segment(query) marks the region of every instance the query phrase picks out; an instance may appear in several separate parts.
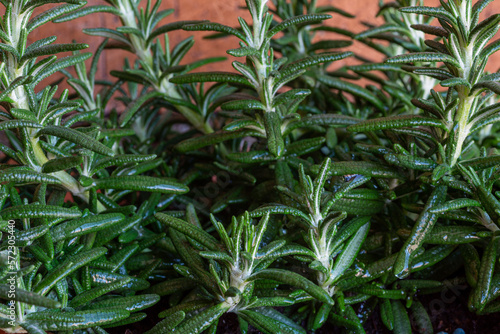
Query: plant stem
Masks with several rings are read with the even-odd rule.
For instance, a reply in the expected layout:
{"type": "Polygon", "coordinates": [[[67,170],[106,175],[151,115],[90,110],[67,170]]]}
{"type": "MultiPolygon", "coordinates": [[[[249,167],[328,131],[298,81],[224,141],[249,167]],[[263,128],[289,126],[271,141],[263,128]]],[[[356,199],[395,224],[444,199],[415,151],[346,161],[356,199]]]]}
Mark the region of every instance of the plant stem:
{"type": "MultiPolygon", "coordinates": [[[[9,19],[15,29],[5,29],[9,36],[10,41],[9,45],[18,50],[21,42],[21,31],[27,27],[22,26],[29,21],[24,18],[32,13],[32,11],[21,13],[22,1],[14,1],[11,14],[9,19]]],[[[71,175],[64,171],[60,171],[50,174],[60,180],[64,188],[71,192],[74,196],[78,196],[88,203],[89,201],[89,192],[84,190],[79,184],[71,175]]],[[[49,161],[42,148],[39,143],[36,130],[32,129],[26,131],[28,142],[34,154],[36,161],[36,165],[32,164],[29,166],[40,173],[42,165],[49,161]]],[[[24,65],[20,65],[13,55],[7,53],[6,70],[7,74],[11,82],[24,75],[24,65]]],[[[31,110],[24,86],[19,86],[8,95],[13,101],[13,107],[27,110],[31,110]]],[[[98,201],[98,210],[103,211],[106,209],[98,201]]]]}
{"type": "MultiPolygon", "coordinates": [[[[133,34],[129,34],[129,37],[137,56],[143,63],[143,64],[153,77],[157,78],[161,78],[161,73],[154,73],[153,58],[150,48],[146,44],[144,40],[133,34]]],[[[174,105],[177,109],[196,129],[205,134],[215,132],[209,123],[205,121],[203,116],[196,113],[190,109],[181,105],[174,105]]],[[[123,26],[131,27],[141,30],[136,21],[135,14],[132,8],[133,5],[130,0],[117,1],[117,6],[121,13],[121,19],[123,26]]],[[[154,86],[155,90],[163,94],[168,97],[175,99],[183,99],[182,97],[176,89],[174,84],[170,83],[169,80],[172,76],[172,73],[164,78],[154,86]]]]}
{"type": "Polygon", "coordinates": [[[453,140],[456,142],[451,146],[452,150],[451,155],[450,166],[452,167],[456,164],[462,153],[463,145],[468,135],[469,135],[470,127],[468,123],[470,111],[472,105],[474,101],[474,97],[468,96],[464,96],[461,94],[459,94],[459,103],[455,119],[455,123],[456,129],[453,140]]]}
{"type": "MultiPolygon", "coordinates": [[[[476,96],[470,96],[470,89],[464,86],[460,86],[457,90],[458,94],[459,102],[455,116],[454,123],[454,130],[455,132],[453,140],[455,141],[451,147],[451,153],[450,166],[453,167],[457,162],[462,153],[463,145],[470,131],[470,127],[468,123],[471,109],[476,96]]],[[[462,65],[463,70],[460,70],[459,76],[468,81],[473,64],[474,59],[473,56],[473,45],[467,45],[467,41],[460,41],[463,56],[462,65]]],[[[467,20],[468,23],[471,20],[467,20]]]]}

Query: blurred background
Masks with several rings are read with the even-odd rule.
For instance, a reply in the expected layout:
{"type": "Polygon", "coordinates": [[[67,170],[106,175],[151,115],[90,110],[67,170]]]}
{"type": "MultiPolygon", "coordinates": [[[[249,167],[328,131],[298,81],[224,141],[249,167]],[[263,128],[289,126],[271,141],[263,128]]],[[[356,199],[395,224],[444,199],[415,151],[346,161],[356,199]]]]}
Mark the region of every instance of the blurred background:
{"type": "MultiPolygon", "coordinates": [[[[168,9],[172,8],[176,11],[159,25],[182,20],[208,20],[231,26],[238,26],[237,17],[241,16],[248,20],[247,12],[242,8],[245,0],[162,0],[161,9],[168,9]]],[[[120,25],[118,19],[111,14],[99,13],[75,20],[67,23],[51,24],[34,32],[31,37],[35,39],[54,35],[58,36],[58,43],[67,43],[73,41],[90,44],[90,51],[94,51],[103,39],[99,37],[85,35],[81,30],[85,28],[108,27],[115,27],[120,25]]],[[[232,58],[224,52],[229,49],[238,47],[238,40],[233,37],[207,41],[202,38],[210,33],[205,32],[195,32],[173,31],[169,35],[172,46],[193,34],[196,42],[184,61],[185,63],[204,58],[219,56],[227,56],[228,60],[223,63],[211,64],[200,69],[201,71],[216,70],[233,71],[231,64],[232,58]]],[[[329,5],[337,7],[355,16],[355,18],[350,19],[334,14],[333,18],[325,21],[324,24],[360,33],[366,29],[362,22],[379,23],[376,16],[379,7],[378,0],[318,0],[318,5],[329,5]]],[[[124,57],[134,60],[132,55],[120,50],[107,50],[102,57],[98,74],[99,79],[109,78],[109,71],[122,68],[124,57]]],[[[345,49],[361,53],[364,57],[377,61],[382,61],[382,56],[371,49],[365,49],[361,43],[356,43],[345,49]]],[[[500,12],[500,0],[496,0],[484,10],[483,16],[489,16],[500,12]]],[[[500,52],[491,58],[488,70],[492,72],[500,69],[500,52]]],[[[318,34],[318,39],[326,38],[341,39],[346,37],[327,32],[318,34]]],[[[354,63],[353,58],[342,61],[336,62],[335,67],[354,63]]],[[[435,6],[439,5],[439,0],[424,0],[425,6],[435,6]]],[[[95,5],[105,3],[99,0],[88,0],[88,5],[95,5]]],[[[143,0],[140,5],[145,5],[147,1],[143,0]]]]}

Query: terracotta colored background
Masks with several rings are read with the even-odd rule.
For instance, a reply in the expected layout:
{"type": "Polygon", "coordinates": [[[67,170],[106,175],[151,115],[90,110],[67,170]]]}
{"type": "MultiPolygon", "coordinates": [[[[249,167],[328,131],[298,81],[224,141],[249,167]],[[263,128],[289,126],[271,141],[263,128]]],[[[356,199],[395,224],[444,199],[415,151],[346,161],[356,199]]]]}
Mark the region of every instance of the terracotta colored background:
{"type": "MultiPolygon", "coordinates": [[[[161,24],[182,20],[205,19],[225,24],[231,26],[238,26],[237,16],[248,18],[246,11],[239,8],[244,4],[244,0],[163,0],[162,9],[175,8],[175,13],[165,19],[161,24]]],[[[102,38],[83,34],[81,30],[85,28],[98,27],[115,27],[120,25],[118,20],[114,15],[101,13],[65,23],[47,25],[30,35],[36,39],[51,35],[57,35],[59,43],[73,41],[88,43],[91,51],[96,49],[102,38]]],[[[375,17],[378,7],[378,0],[318,0],[319,5],[333,5],[357,16],[353,19],[348,19],[335,14],[332,19],[325,21],[325,24],[361,33],[364,29],[361,21],[378,22],[375,17]]],[[[197,59],[216,56],[227,56],[225,50],[239,46],[236,38],[229,38],[212,41],[203,40],[202,37],[209,33],[194,33],[196,42],[185,61],[187,62],[197,59]]],[[[132,61],[135,57],[120,50],[108,50],[102,58],[98,74],[98,78],[107,78],[109,71],[120,68],[123,63],[123,57],[129,57],[132,61]]],[[[175,31],[169,34],[172,45],[193,34],[189,32],[175,31]]],[[[484,12],[485,17],[500,12],[500,1],[494,1],[484,12]]],[[[211,70],[215,69],[232,71],[229,59],[223,64],[209,65],[201,70],[211,70]]],[[[500,67],[500,54],[491,59],[488,71],[497,71],[500,67]]],[[[381,60],[380,55],[367,48],[364,56],[376,60],[381,60]]],[[[425,0],[425,6],[438,6],[439,0],[425,0]]],[[[355,44],[349,48],[363,52],[363,45],[355,44]]],[[[104,4],[102,0],[88,0],[89,5],[104,4]]],[[[318,38],[340,38],[332,33],[329,37],[325,33],[318,38]]],[[[344,62],[352,62],[351,59],[344,62]]]]}

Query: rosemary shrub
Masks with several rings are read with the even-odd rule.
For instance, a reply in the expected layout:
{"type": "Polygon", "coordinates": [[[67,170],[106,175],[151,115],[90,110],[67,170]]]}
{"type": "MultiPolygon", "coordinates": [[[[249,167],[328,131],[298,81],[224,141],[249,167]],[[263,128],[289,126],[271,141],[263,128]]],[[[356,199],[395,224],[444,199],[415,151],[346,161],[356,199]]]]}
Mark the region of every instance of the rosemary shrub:
{"type": "Polygon", "coordinates": [[[467,284],[469,311],[481,315],[500,312],[500,206],[498,138],[500,75],[485,71],[490,56],[500,49],[500,40],[492,41],[500,27],[500,13],[480,20],[480,14],[493,0],[443,0],[437,8],[425,6],[424,0],[400,0],[379,6],[383,24],[357,34],[331,25],[333,16],[354,17],[340,8],[318,5],[316,0],[245,0],[251,21],[234,18],[234,27],[204,20],[163,22],[174,11],[161,9],[161,1],[113,0],[92,7],[75,0],[2,0],[5,9],[0,26],[0,100],[1,162],[0,175],[0,329],[9,333],[107,333],[107,329],[139,323],[144,333],[217,333],[226,314],[234,314],[242,334],[254,329],[264,333],[308,333],[338,327],[347,333],[365,333],[367,320],[378,315],[386,328],[397,333],[434,333],[433,324],[422,297],[467,284]],[[83,52],[87,44],[56,44],[56,35],[28,43],[30,33],[52,21],[60,24],[89,15],[117,16],[121,24],[115,29],[97,27],[85,30],[86,35],[104,38],[94,54],[83,52]],[[183,60],[195,42],[191,37],[171,46],[169,35],[181,30],[213,32],[207,39],[237,37],[240,47],[227,50],[234,72],[199,72],[194,69],[226,59],[222,57],[187,63],[183,60]],[[96,79],[100,56],[109,49],[121,49],[133,57],[106,80],[96,79]],[[352,42],[364,44],[386,59],[377,63],[351,49],[352,42]],[[59,71],[73,92],[44,83],[59,71]],[[351,57],[361,64],[339,68],[335,62],[351,57]],[[162,320],[150,328],[145,325],[154,311],[162,320]],[[328,32],[334,39],[317,39],[318,32],[328,32]],[[117,111],[115,99],[124,110],[117,111]]]}

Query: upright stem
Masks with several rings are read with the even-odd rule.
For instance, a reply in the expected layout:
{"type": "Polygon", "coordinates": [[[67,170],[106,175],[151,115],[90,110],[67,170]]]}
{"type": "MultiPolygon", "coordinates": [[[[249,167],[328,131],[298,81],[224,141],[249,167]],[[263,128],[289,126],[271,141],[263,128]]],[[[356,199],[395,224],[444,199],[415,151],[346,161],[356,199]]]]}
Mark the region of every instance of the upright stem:
{"type": "MultiPolygon", "coordinates": [[[[144,40],[133,34],[129,34],[129,37],[137,56],[147,68],[144,69],[148,71],[156,78],[160,78],[161,73],[154,73],[153,56],[149,47],[147,47],[144,40]]],[[[174,105],[177,109],[191,124],[201,132],[205,134],[211,133],[214,131],[210,125],[204,119],[202,115],[197,114],[187,107],[180,105],[174,105]]],[[[121,19],[124,26],[132,27],[138,29],[140,28],[137,23],[134,12],[132,8],[132,4],[130,0],[123,0],[118,2],[118,8],[122,14],[121,19]]],[[[155,90],[169,97],[176,99],[183,99],[173,84],[168,81],[173,76],[171,74],[162,79],[159,85],[155,85],[155,90]]]]}
{"type": "MultiPolygon", "coordinates": [[[[459,101],[454,121],[454,136],[452,139],[455,141],[451,147],[451,155],[450,166],[453,167],[457,162],[462,152],[463,145],[470,131],[469,120],[471,109],[475,99],[475,96],[470,96],[470,89],[464,86],[459,86],[457,89],[459,101]]],[[[473,45],[467,45],[467,41],[460,41],[461,52],[463,56],[462,59],[462,68],[459,72],[460,77],[468,82],[474,61],[473,52],[474,50],[473,45]]],[[[464,18],[466,18],[466,24],[469,24],[471,18],[467,18],[464,12],[464,18]]],[[[460,10],[465,10],[463,5],[460,10]]]]}
{"type": "MultiPolygon", "coordinates": [[[[21,12],[22,8],[22,0],[14,0],[12,4],[12,9],[10,17],[6,18],[11,24],[12,29],[6,25],[5,29],[10,39],[10,45],[18,51],[21,41],[21,31],[27,27],[23,26],[28,22],[27,17],[31,15],[32,11],[21,12]]],[[[42,165],[49,161],[40,145],[36,130],[29,128],[26,132],[29,144],[36,160],[34,165],[30,159],[26,159],[33,169],[40,172],[42,165]]],[[[60,180],[63,186],[74,195],[79,197],[88,202],[89,200],[89,193],[83,189],[75,179],[71,175],[64,171],[61,171],[50,174],[60,180]]],[[[9,95],[13,102],[13,107],[27,110],[31,110],[27,95],[24,86],[21,85],[12,91],[9,95]]],[[[24,75],[24,65],[20,64],[12,54],[7,54],[6,65],[6,71],[10,81],[14,81],[15,79],[24,75]]],[[[103,211],[104,207],[98,202],[98,210],[103,211]]]]}
{"type": "Polygon", "coordinates": [[[453,140],[455,140],[455,145],[452,145],[451,159],[450,166],[453,167],[457,162],[462,153],[463,145],[468,135],[469,135],[470,127],[468,123],[470,112],[471,107],[474,101],[474,97],[468,96],[459,96],[460,101],[458,107],[455,119],[455,124],[456,128],[453,140]]]}

